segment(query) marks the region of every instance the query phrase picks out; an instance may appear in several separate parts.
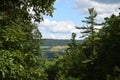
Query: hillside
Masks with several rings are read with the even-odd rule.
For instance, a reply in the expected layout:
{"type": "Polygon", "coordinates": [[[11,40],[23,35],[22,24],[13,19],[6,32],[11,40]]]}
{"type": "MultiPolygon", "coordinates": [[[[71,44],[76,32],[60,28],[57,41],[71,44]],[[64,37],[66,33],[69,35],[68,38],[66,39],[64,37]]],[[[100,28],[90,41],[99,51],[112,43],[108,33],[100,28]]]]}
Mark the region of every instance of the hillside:
{"type": "MultiPolygon", "coordinates": [[[[44,39],[43,42],[42,46],[63,46],[68,44],[68,42],[69,44],[71,40],[67,40],[59,39],[44,39]]],[[[82,44],[84,41],[85,40],[77,40],[77,43],[82,44]]]]}
{"type": "MultiPolygon", "coordinates": [[[[68,46],[66,45],[72,41],[70,40],[56,39],[43,39],[43,43],[41,47],[42,51],[44,54],[45,58],[50,59],[51,59],[55,58],[56,54],[57,51],[57,55],[65,55],[65,50],[68,46]]],[[[77,40],[77,43],[82,44],[84,41],[85,40],[77,40]]]]}

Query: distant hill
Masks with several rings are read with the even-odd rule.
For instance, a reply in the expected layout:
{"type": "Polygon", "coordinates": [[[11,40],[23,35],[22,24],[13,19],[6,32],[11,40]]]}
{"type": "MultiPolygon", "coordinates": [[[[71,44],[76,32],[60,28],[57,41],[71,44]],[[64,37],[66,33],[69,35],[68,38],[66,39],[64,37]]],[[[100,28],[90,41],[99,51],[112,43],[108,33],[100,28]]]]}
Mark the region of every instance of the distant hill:
{"type": "MultiPolygon", "coordinates": [[[[59,39],[43,39],[43,44],[41,45],[46,46],[62,46],[66,45],[71,42],[71,40],[67,40],[59,39]]],[[[77,40],[77,43],[82,44],[84,41],[85,40],[77,40]]]]}

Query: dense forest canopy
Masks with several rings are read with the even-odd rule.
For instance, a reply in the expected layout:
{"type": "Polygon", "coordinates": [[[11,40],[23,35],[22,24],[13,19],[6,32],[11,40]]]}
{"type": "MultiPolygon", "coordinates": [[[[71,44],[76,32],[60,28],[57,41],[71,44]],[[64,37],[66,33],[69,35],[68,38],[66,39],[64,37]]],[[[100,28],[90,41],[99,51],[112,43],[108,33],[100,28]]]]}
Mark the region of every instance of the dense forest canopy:
{"type": "Polygon", "coordinates": [[[37,26],[30,21],[33,19],[35,20],[33,21],[39,22],[43,20],[43,15],[47,15],[52,16],[52,14],[54,10],[53,3],[54,5],[55,0],[2,0],[0,3],[0,80],[41,80],[45,80],[47,79],[47,75],[44,70],[46,69],[42,66],[44,66],[43,61],[41,58],[41,52],[40,47],[41,39],[41,35],[37,28],[37,26]],[[32,11],[32,14],[29,12],[32,11]]]}

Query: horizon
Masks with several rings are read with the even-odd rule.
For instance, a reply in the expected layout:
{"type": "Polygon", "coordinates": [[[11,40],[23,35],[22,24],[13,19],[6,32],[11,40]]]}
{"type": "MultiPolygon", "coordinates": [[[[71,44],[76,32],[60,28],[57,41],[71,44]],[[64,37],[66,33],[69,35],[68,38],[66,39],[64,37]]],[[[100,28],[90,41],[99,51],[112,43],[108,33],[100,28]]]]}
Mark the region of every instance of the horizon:
{"type": "MultiPolygon", "coordinates": [[[[46,38],[42,38],[42,40],[71,40],[73,38],[69,39],[64,39],[60,38],[62,39],[58,39],[46,38]]],[[[75,39],[78,40],[84,40],[86,39],[82,39],[78,38],[80,39],[75,39]]]]}

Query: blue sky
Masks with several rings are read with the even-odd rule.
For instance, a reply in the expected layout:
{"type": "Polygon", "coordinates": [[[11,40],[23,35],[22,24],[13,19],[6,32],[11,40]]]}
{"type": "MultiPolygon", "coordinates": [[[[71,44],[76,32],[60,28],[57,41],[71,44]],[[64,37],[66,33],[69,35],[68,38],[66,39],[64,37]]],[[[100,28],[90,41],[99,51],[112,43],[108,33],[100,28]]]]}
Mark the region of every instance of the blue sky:
{"type": "Polygon", "coordinates": [[[52,20],[61,21],[72,21],[78,24],[80,23],[80,19],[83,19],[83,14],[81,17],[81,15],[75,8],[74,3],[73,5],[74,1],[75,0],[59,0],[57,1],[56,1],[54,6],[56,9],[54,13],[53,14],[53,18],[51,18],[52,20]]]}
{"type": "Polygon", "coordinates": [[[114,0],[114,2],[113,4],[113,0],[105,0],[107,1],[103,0],[56,0],[55,4],[54,5],[54,6],[56,9],[53,14],[53,17],[49,17],[45,16],[44,19],[45,20],[38,25],[39,29],[43,36],[43,38],[61,39],[70,39],[71,37],[72,32],[75,32],[77,35],[76,39],[77,38],[78,40],[80,35],[81,35],[79,30],[75,29],[75,26],[81,26],[85,25],[80,21],[85,19],[83,18],[86,17],[88,14],[88,8],[94,7],[97,12],[98,12],[97,21],[99,22],[103,21],[104,17],[110,16],[113,13],[117,15],[118,13],[118,8],[120,7],[119,4],[120,6],[120,1],[118,0],[114,0]]]}

